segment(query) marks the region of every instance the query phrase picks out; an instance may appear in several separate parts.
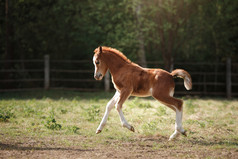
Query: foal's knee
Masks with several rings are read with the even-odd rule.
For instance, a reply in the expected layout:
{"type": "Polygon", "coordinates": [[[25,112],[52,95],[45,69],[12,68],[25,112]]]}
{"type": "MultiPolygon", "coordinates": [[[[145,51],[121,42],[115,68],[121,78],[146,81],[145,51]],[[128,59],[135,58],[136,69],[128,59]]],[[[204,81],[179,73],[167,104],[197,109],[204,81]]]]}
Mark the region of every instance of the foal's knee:
{"type": "Polygon", "coordinates": [[[115,104],[115,102],[111,102],[107,104],[106,109],[107,111],[111,111],[115,104]]]}
{"type": "Polygon", "coordinates": [[[106,107],[106,111],[110,112],[112,110],[113,106],[114,105],[109,105],[106,107]]]}
{"type": "Polygon", "coordinates": [[[115,107],[118,112],[122,109],[122,105],[120,104],[116,104],[115,107]]]}

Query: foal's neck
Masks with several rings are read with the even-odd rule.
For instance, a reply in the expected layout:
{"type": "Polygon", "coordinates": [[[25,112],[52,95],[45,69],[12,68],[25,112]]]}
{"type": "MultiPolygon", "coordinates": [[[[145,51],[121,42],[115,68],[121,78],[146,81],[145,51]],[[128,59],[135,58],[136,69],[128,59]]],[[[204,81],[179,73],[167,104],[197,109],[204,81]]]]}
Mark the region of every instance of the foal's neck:
{"type": "Polygon", "coordinates": [[[109,52],[108,52],[104,54],[103,57],[103,58],[109,69],[111,74],[112,74],[112,75],[117,73],[121,68],[131,64],[131,62],[127,61],[119,56],[119,55],[109,52]]]}

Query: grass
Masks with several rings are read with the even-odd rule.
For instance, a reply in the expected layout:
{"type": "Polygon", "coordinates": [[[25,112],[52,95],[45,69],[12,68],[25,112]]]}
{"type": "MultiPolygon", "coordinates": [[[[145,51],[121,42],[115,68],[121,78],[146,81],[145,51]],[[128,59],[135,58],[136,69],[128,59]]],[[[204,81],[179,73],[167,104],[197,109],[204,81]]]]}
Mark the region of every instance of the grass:
{"type": "MultiPolygon", "coordinates": [[[[146,142],[140,140],[140,138],[157,137],[162,137],[164,142],[158,142],[154,141],[151,145],[151,150],[166,149],[179,149],[179,146],[186,145],[193,150],[201,149],[206,147],[212,150],[221,149],[235,149],[238,153],[238,100],[214,99],[205,98],[207,99],[194,98],[184,99],[184,112],[183,123],[184,127],[188,132],[188,138],[179,137],[177,144],[167,142],[167,140],[174,130],[175,114],[173,111],[151,98],[131,98],[124,103],[123,111],[125,116],[129,123],[135,127],[136,132],[133,133],[122,127],[120,123],[119,117],[115,108],[110,115],[107,124],[101,134],[95,135],[96,128],[99,124],[104,113],[106,104],[113,95],[112,93],[84,93],[69,91],[38,91],[40,92],[0,93],[0,142],[9,142],[20,141],[24,142],[25,138],[31,138],[38,141],[43,140],[48,144],[52,142],[56,142],[60,145],[67,146],[74,146],[78,144],[84,148],[92,148],[96,145],[100,144],[105,146],[115,140],[121,143],[126,142],[131,142],[139,140],[139,144],[146,145],[146,142]],[[87,138],[87,140],[77,141],[71,139],[78,138],[87,138]],[[50,137],[58,140],[49,141],[45,141],[50,137]]],[[[186,158],[187,156],[181,156],[186,158]]]]}

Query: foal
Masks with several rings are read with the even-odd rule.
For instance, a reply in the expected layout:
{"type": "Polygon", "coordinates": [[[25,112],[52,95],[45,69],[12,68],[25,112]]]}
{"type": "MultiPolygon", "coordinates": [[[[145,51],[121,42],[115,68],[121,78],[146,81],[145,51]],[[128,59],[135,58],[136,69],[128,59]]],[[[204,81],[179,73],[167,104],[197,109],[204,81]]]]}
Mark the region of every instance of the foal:
{"type": "Polygon", "coordinates": [[[122,126],[134,132],[134,127],[127,123],[122,111],[122,107],[123,103],[127,100],[129,96],[138,96],[143,97],[148,96],[152,96],[156,99],[170,108],[176,112],[176,116],[175,129],[174,133],[170,136],[169,140],[171,140],[177,136],[180,133],[186,136],[186,133],[182,126],[183,102],[182,100],[173,97],[175,85],[173,78],[175,77],[179,77],[184,79],[184,85],[187,90],[190,90],[192,87],[192,81],[191,77],[187,71],[180,69],[175,70],[170,73],[164,70],[160,69],[155,69],[143,68],[127,59],[121,52],[115,49],[108,47],[103,46],[103,47],[100,46],[94,50],[93,63],[95,65],[95,69],[94,78],[97,80],[101,80],[107,71],[109,69],[116,92],[112,99],[108,102],[104,116],[99,126],[96,131],[96,134],[100,133],[107,122],[108,116],[114,105],[115,106],[119,114],[122,126]]]}

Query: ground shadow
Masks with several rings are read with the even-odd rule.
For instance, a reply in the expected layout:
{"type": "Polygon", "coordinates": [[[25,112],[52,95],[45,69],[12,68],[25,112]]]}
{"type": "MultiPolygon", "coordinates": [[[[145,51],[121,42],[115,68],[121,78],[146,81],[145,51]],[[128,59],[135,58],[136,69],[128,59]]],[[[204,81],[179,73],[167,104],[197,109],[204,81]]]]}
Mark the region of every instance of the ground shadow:
{"type": "Polygon", "coordinates": [[[219,140],[215,141],[211,141],[203,139],[191,139],[187,141],[195,145],[210,146],[218,145],[222,146],[223,145],[230,146],[234,146],[238,148],[238,141],[223,141],[219,140]]]}
{"type": "Polygon", "coordinates": [[[23,146],[8,144],[0,143],[0,150],[12,150],[23,151],[34,150],[38,150],[42,151],[40,150],[44,151],[42,150],[52,151],[50,150],[57,151],[79,151],[83,152],[90,151],[96,151],[93,149],[84,149],[72,148],[56,147],[35,147],[27,146],[23,146]]]}
{"type": "Polygon", "coordinates": [[[106,92],[83,92],[79,91],[63,90],[35,90],[37,91],[32,91],[14,92],[0,92],[0,99],[18,99],[22,100],[29,99],[41,99],[48,98],[56,100],[65,99],[73,100],[74,99],[78,100],[83,99],[108,99],[112,98],[115,92],[116,91],[106,92]]]}
{"type": "MultiPolygon", "coordinates": [[[[110,100],[112,98],[116,91],[114,90],[112,90],[108,92],[103,91],[93,92],[71,91],[73,90],[34,90],[36,91],[32,91],[6,92],[0,92],[0,100],[3,99],[9,100],[14,99],[20,100],[35,99],[47,99],[47,98],[55,100],[65,99],[72,100],[77,99],[75,100],[88,99],[93,100],[106,99],[110,100]]],[[[147,99],[154,99],[151,97],[144,97],[147,99]]],[[[132,95],[130,98],[134,98],[132,95]]]]}

